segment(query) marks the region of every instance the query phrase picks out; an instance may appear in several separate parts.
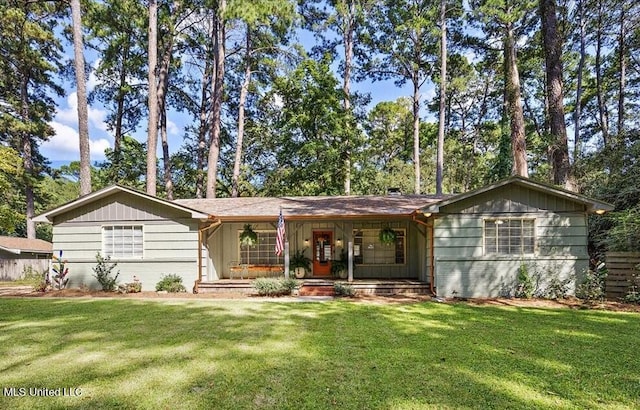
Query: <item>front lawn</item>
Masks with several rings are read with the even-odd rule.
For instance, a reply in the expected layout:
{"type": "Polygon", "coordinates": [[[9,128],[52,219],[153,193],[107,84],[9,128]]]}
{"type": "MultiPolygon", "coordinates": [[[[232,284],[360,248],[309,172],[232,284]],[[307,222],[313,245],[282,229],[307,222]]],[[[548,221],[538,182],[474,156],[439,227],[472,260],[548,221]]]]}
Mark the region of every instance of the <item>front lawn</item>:
{"type": "Polygon", "coordinates": [[[0,408],[162,408],[271,409],[332,408],[340,409],[493,408],[619,408],[640,408],[640,314],[564,309],[544,309],[428,303],[397,305],[378,305],[340,301],[325,303],[291,303],[244,301],[153,301],[122,299],[0,299],[0,408]],[[34,397],[35,388],[58,392],[67,396],[34,397]]]}

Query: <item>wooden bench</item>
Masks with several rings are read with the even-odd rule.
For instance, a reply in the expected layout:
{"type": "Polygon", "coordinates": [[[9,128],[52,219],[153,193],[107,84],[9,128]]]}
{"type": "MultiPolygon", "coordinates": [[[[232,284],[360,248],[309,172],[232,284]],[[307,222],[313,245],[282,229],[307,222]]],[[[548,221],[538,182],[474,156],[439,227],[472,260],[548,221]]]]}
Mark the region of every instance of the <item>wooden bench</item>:
{"type": "Polygon", "coordinates": [[[281,265],[261,265],[239,264],[234,264],[229,266],[229,274],[230,280],[238,276],[242,279],[252,279],[262,277],[277,277],[284,273],[284,267],[281,265]]]}

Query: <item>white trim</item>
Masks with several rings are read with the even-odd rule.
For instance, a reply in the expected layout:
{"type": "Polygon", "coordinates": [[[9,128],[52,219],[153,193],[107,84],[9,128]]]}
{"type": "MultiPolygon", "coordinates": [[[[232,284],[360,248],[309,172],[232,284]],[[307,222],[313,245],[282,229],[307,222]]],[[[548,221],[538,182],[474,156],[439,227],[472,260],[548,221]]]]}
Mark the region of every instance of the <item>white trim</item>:
{"type": "Polygon", "coordinates": [[[125,192],[144,199],[188,213],[194,219],[208,219],[210,215],[189,208],[171,201],[166,200],[119,185],[113,185],[86,195],[75,200],[43,213],[33,218],[33,222],[41,222],[50,223],[53,221],[53,217],[75,209],[99,199],[104,198],[119,192],[125,192]]]}
{"type": "Polygon", "coordinates": [[[588,212],[593,213],[597,210],[611,211],[615,208],[612,205],[605,202],[589,198],[583,195],[566,190],[559,187],[548,185],[522,177],[514,176],[503,180],[490,185],[485,186],[476,190],[460,194],[425,207],[421,211],[424,213],[439,213],[442,207],[482,194],[507,185],[514,184],[526,187],[533,190],[569,199],[586,206],[588,212]]]}
{"type": "Polygon", "coordinates": [[[488,217],[482,219],[482,232],[483,248],[482,246],[483,256],[507,256],[511,257],[515,256],[532,257],[538,254],[538,243],[537,222],[537,218],[517,217],[505,217],[503,218],[495,216],[497,217],[488,217]],[[523,244],[523,239],[522,232],[524,228],[523,224],[521,223],[520,235],[521,245],[520,243],[521,253],[499,253],[499,238],[498,233],[499,229],[496,225],[496,252],[487,253],[486,242],[487,237],[486,234],[486,221],[512,221],[514,220],[522,222],[527,221],[533,221],[533,252],[527,253],[522,252],[523,244]]]}
{"type": "MultiPolygon", "coordinates": [[[[145,259],[145,233],[144,224],[101,224],[101,249],[102,255],[106,257],[108,256],[114,261],[136,261],[145,259]],[[116,227],[120,228],[125,227],[131,227],[133,228],[140,227],[142,235],[142,256],[120,256],[108,255],[105,250],[104,241],[104,236],[105,228],[116,228],[116,227]]],[[[134,231],[132,228],[132,232],[134,231]]]]}

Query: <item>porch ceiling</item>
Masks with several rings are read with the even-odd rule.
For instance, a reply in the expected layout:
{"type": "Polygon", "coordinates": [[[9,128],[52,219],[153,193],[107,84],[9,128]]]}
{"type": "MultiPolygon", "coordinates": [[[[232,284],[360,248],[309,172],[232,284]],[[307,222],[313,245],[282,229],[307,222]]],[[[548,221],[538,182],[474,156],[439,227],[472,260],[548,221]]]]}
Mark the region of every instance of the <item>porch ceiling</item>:
{"type": "Polygon", "coordinates": [[[178,204],[210,214],[222,220],[267,219],[273,219],[278,217],[280,209],[286,218],[293,219],[388,217],[409,216],[427,206],[443,199],[442,197],[423,195],[391,195],[387,196],[329,196],[307,197],[249,197],[205,199],[183,199],[174,201],[178,204]]]}

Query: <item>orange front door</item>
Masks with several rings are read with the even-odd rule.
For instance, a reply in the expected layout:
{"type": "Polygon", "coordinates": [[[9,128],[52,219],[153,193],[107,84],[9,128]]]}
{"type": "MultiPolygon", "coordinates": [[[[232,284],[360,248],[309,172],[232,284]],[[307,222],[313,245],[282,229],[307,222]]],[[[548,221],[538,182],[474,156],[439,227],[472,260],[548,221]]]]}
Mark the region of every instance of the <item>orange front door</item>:
{"type": "Polygon", "coordinates": [[[313,276],[331,276],[331,271],[332,245],[333,241],[333,233],[330,231],[313,231],[313,238],[314,247],[313,258],[313,276]]]}

